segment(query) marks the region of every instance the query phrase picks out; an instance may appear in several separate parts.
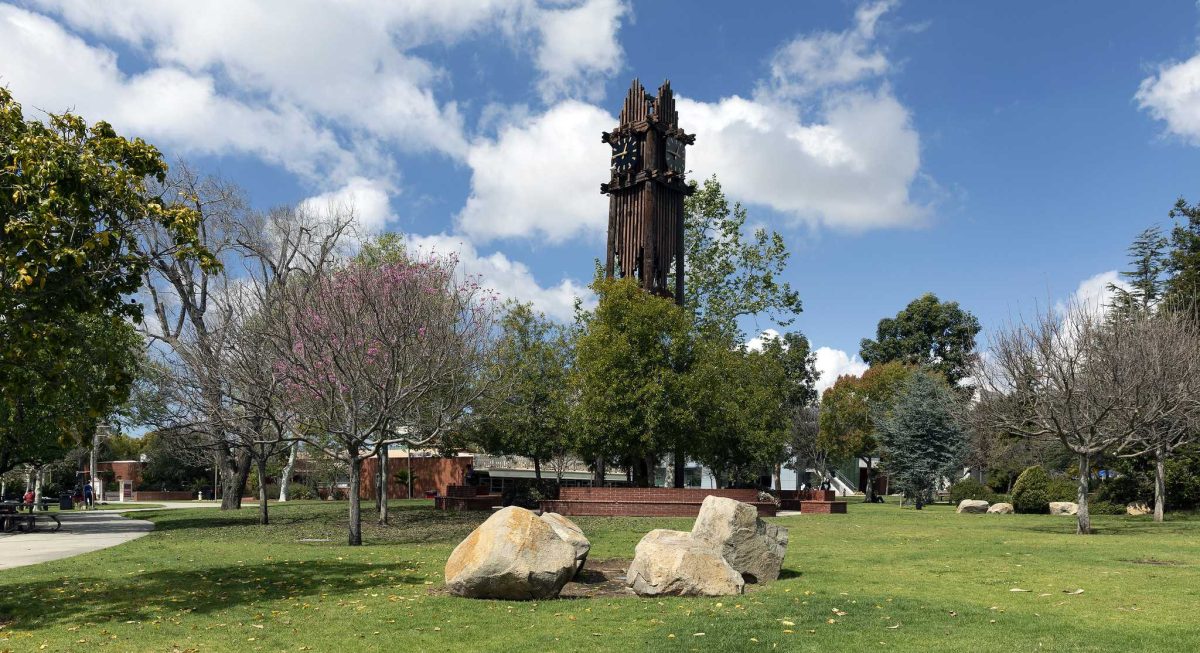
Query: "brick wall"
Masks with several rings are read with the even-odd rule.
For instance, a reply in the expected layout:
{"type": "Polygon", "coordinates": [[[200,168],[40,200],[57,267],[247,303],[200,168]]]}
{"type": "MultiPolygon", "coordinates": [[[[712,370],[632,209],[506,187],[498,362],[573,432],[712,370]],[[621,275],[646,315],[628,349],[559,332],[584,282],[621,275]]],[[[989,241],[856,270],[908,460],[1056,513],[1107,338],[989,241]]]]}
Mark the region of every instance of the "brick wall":
{"type": "Polygon", "coordinates": [[[705,497],[712,495],[734,499],[755,505],[761,516],[772,516],[776,514],[776,507],[772,502],[758,502],[758,491],[751,489],[650,488],[609,488],[569,487],[561,489],[559,499],[541,502],[542,509],[566,515],[579,516],[650,516],[693,517],[697,515],[705,497]]]}
{"type": "Polygon", "coordinates": [[[846,514],[847,504],[842,501],[801,501],[800,509],[802,514],[846,514]]]}
{"type": "MultiPolygon", "coordinates": [[[[462,485],[465,481],[467,469],[473,462],[473,458],[466,457],[443,458],[439,457],[411,458],[411,466],[413,478],[413,496],[421,499],[426,491],[435,491],[444,496],[450,485],[462,485]]],[[[360,499],[369,499],[375,497],[378,465],[378,458],[370,458],[363,461],[361,475],[360,499]]],[[[406,498],[408,485],[399,483],[395,480],[395,473],[409,468],[408,458],[390,458],[389,463],[389,498],[406,498]]]]}
{"type": "Polygon", "coordinates": [[[135,491],[133,494],[133,501],[184,501],[196,499],[198,493],[187,491],[135,491]]]}

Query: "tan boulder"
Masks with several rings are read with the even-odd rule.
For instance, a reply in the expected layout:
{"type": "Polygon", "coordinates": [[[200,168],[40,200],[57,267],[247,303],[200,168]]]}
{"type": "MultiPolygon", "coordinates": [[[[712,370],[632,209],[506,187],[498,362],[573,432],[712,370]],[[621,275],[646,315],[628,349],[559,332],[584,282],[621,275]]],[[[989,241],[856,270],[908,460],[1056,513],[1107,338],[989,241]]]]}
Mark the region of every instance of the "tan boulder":
{"type": "Polygon", "coordinates": [[[1051,515],[1066,516],[1073,516],[1077,514],[1078,510],[1078,505],[1073,502],[1049,502],[1049,512],[1051,515]]]}
{"type": "Polygon", "coordinates": [[[498,511],[468,535],[454,550],[446,563],[445,578],[448,591],[463,597],[519,600],[555,597],[575,573],[577,562],[576,548],[558,535],[549,523],[528,510],[513,506],[498,511]]]}
{"type": "Polygon", "coordinates": [[[640,596],[672,595],[677,596],[719,596],[741,594],[744,588],[743,576],[725,561],[716,547],[685,532],[657,529],[647,534],[636,547],[634,559],[627,573],[627,584],[640,596]]]}
{"type": "Polygon", "coordinates": [[[583,568],[590,549],[590,543],[579,526],[559,513],[548,512],[541,515],[541,519],[549,525],[559,537],[574,547],[576,564],[575,574],[579,573],[583,568]]]}
{"type": "Polygon", "coordinates": [[[983,514],[989,511],[989,502],[982,500],[963,499],[958,505],[956,512],[960,514],[966,513],[971,514],[983,514]]]}
{"type": "Polygon", "coordinates": [[[747,583],[764,583],[776,580],[779,575],[788,544],[788,529],[758,518],[757,509],[753,505],[726,498],[711,495],[705,498],[691,532],[692,537],[713,546],[731,567],[741,574],[747,583]]]}
{"type": "Polygon", "coordinates": [[[1143,516],[1151,513],[1153,509],[1143,502],[1135,502],[1127,505],[1126,512],[1128,515],[1135,516],[1143,516]]]}
{"type": "Polygon", "coordinates": [[[987,510],[987,514],[1013,514],[1015,511],[1012,503],[1000,502],[990,506],[987,510]]]}

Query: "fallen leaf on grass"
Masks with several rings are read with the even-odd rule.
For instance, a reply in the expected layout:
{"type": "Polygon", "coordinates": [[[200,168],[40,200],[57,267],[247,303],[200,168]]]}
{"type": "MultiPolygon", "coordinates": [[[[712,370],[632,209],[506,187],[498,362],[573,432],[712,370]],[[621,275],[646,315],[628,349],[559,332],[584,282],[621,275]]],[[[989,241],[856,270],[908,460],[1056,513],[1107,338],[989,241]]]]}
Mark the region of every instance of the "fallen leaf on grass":
{"type": "Polygon", "coordinates": [[[902,625],[899,623],[896,624],[891,626],[885,627],[888,629],[897,629],[902,625]]]}
{"type": "Polygon", "coordinates": [[[837,608],[833,608],[831,611],[838,616],[844,616],[848,613],[837,608]]]}
{"type": "Polygon", "coordinates": [[[1065,594],[1072,595],[1079,595],[1084,593],[1084,589],[1076,589],[1074,590],[1069,591],[1067,590],[1063,590],[1065,594]]]}
{"type": "Polygon", "coordinates": [[[785,626],[795,626],[794,622],[786,620],[781,620],[781,624],[785,626]]]}
{"type": "Polygon", "coordinates": [[[1008,591],[1013,592],[1031,592],[1031,590],[1024,589],[1018,588],[1013,588],[1008,591]]]}
{"type": "Polygon", "coordinates": [[[1052,595],[1049,593],[1042,593],[1038,595],[1038,598],[1046,597],[1052,595]]]}

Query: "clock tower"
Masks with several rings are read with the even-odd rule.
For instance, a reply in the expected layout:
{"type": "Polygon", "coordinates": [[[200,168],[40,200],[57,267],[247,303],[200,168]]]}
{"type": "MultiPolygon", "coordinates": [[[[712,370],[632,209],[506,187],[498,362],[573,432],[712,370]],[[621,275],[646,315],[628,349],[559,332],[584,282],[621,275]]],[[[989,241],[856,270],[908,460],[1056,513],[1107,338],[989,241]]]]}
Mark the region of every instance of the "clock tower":
{"type": "Polygon", "coordinates": [[[610,181],[601,185],[601,192],[610,197],[605,276],[634,276],[645,290],[684,303],[684,199],[694,191],[685,183],[685,147],[696,139],[679,128],[674,98],[668,80],[659,88],[657,96],[649,95],[635,78],[624,102],[617,127],[611,132],[603,132],[602,141],[610,145],[612,152],[610,181]]]}

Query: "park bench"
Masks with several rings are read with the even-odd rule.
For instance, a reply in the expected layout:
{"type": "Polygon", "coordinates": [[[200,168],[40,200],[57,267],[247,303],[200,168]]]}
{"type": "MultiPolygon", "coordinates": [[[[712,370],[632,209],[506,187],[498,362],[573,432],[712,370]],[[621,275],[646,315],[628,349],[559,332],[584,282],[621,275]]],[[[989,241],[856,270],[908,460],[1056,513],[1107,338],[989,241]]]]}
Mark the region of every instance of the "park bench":
{"type": "Polygon", "coordinates": [[[61,529],[61,522],[56,514],[45,512],[47,506],[55,502],[44,499],[38,505],[42,508],[41,512],[33,511],[31,505],[15,502],[8,502],[0,503],[0,530],[6,533],[17,532],[32,532],[37,526],[39,520],[48,523],[52,521],[54,525],[49,532],[55,532],[61,529]],[[28,513],[22,513],[21,508],[29,508],[28,513]]]}

